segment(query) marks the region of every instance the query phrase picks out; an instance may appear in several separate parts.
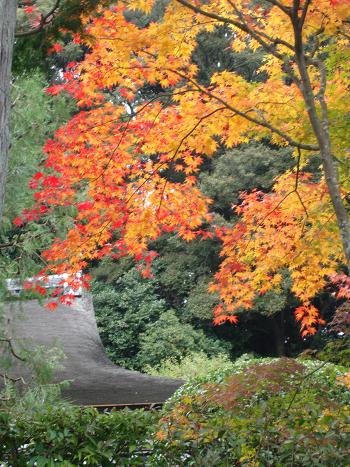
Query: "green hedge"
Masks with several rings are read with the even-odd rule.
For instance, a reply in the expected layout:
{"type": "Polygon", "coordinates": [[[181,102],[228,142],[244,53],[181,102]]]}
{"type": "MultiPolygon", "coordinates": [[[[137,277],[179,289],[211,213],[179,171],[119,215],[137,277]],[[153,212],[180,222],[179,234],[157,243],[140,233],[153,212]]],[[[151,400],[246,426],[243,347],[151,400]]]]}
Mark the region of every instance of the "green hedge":
{"type": "Polygon", "coordinates": [[[15,414],[8,412],[0,412],[0,460],[11,466],[35,466],[40,467],[89,465],[104,466],[117,465],[130,466],[144,465],[149,447],[149,431],[158,418],[158,413],[142,411],[116,411],[109,413],[100,413],[94,409],[83,409],[71,406],[62,406],[54,407],[50,406],[31,413],[15,414]]]}

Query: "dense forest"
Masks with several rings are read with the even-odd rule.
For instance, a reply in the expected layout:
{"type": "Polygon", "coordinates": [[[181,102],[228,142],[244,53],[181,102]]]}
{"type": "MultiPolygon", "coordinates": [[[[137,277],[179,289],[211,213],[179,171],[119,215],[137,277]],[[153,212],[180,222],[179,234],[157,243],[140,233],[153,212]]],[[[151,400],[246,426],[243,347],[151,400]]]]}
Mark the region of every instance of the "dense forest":
{"type": "MultiPolygon", "coordinates": [[[[57,303],[69,304],[73,299],[58,288],[49,298],[41,280],[46,275],[68,273],[71,288],[83,286],[92,294],[98,329],[107,355],[116,365],[146,373],[189,380],[170,401],[161,415],[150,412],[114,412],[108,415],[70,406],[59,398],[59,386],[48,384],[57,359],[41,356],[42,373],[25,392],[19,391],[5,360],[0,372],[7,384],[0,405],[0,452],[6,465],[314,465],[348,465],[349,431],[347,372],[350,365],[350,320],[348,268],[350,261],[349,178],[349,0],[199,1],[22,0],[14,9],[11,0],[0,0],[1,88],[10,90],[10,99],[0,100],[1,214],[0,235],[1,311],[10,299],[4,280],[19,278],[25,289],[19,298],[44,300],[43,313],[55,313],[57,303]],[[47,428],[52,440],[39,441],[47,428]],[[91,426],[91,440],[84,435],[87,426],[91,426]]],[[[13,352],[12,342],[1,329],[0,344],[13,352]]]]}

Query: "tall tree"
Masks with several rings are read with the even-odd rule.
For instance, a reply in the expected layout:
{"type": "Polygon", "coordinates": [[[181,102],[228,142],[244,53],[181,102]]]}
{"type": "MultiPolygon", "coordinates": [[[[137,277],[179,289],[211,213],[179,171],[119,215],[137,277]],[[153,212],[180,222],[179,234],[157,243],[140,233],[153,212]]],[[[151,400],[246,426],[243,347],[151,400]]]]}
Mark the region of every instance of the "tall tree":
{"type": "Polygon", "coordinates": [[[16,22],[16,16],[17,4],[16,0],[0,0],[0,219],[2,214],[5,196],[5,189],[8,166],[8,158],[10,143],[10,134],[9,130],[11,101],[10,95],[11,87],[11,71],[13,47],[16,22]]]}

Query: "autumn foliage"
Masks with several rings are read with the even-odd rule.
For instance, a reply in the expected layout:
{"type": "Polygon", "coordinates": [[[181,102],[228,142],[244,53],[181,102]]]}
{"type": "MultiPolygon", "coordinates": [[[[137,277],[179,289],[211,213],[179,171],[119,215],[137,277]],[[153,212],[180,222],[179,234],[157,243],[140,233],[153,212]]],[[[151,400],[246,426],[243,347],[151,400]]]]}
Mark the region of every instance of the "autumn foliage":
{"type": "Polygon", "coordinates": [[[224,258],[220,270],[216,275],[216,282],[210,287],[222,296],[223,305],[219,305],[215,311],[216,319],[219,323],[227,318],[223,310],[231,312],[240,308],[252,308],[257,290],[261,295],[274,288],[279,287],[282,281],[281,271],[288,269],[293,282],[292,290],[303,304],[295,312],[296,319],[301,322],[303,335],[315,332],[315,324],[324,322],[318,318],[317,310],[311,303],[312,299],[327,283],[327,278],[337,267],[343,256],[341,245],[334,242],[335,228],[327,190],[323,182],[314,183],[306,173],[300,176],[296,187],[296,174],[288,173],[276,181],[273,193],[267,194],[257,191],[242,195],[242,203],[234,209],[241,215],[241,221],[232,229],[222,229],[221,236],[223,243],[222,254],[224,258]]]}
{"type": "MultiPolygon", "coordinates": [[[[222,263],[210,289],[218,293],[222,303],[215,309],[215,323],[238,321],[235,312],[252,307],[256,295],[280,286],[282,269],[288,271],[293,281],[292,290],[301,302],[295,317],[301,324],[303,334],[313,333],[322,321],[311,301],[345,260],[341,238],[325,179],[316,181],[303,171],[309,154],[318,153],[319,147],[300,82],[299,69],[294,58],[294,29],[289,13],[293,8],[302,27],[302,36],[308,50],[306,68],[313,92],[316,112],[322,112],[322,98],[326,100],[332,149],[339,161],[343,197],[347,190],[346,170],[349,142],[347,121],[349,106],[349,24],[345,21],[349,13],[350,0],[293,1],[289,0],[258,2],[219,0],[208,2],[189,2],[181,0],[169,2],[162,21],[151,23],[143,30],[125,18],[126,5],[121,1],[85,20],[85,36],[73,40],[83,41],[88,50],[82,62],[69,64],[62,83],[49,88],[52,95],[65,91],[74,96],[81,111],[45,145],[45,169],[34,177],[31,188],[35,189],[36,206],[17,223],[48,215],[54,208],[72,206],[75,210],[74,220],[65,238],[57,238],[51,248],[43,254],[48,266],[43,273],[75,273],[86,268],[90,260],[111,256],[132,255],[143,264],[143,275],[151,276],[150,266],[154,253],[147,251],[148,243],[166,232],[175,232],[188,242],[198,235],[211,236],[216,232],[223,242],[222,263]],[[219,147],[231,148],[252,139],[269,140],[271,144],[294,146],[297,168],[277,179],[272,194],[257,191],[242,194],[241,203],[234,208],[241,219],[232,229],[211,229],[210,201],[198,190],[197,177],[204,158],[214,156],[219,147]],[[236,51],[262,48],[265,52],[263,64],[258,71],[267,78],[259,82],[249,82],[233,71],[217,71],[207,87],[197,81],[198,67],[191,61],[199,31],[210,32],[223,23],[232,31],[231,48],[236,51]],[[143,101],[138,90],[147,85],[159,85],[162,90],[161,95],[143,101]],[[166,175],[169,168],[182,175],[182,181],[174,182],[166,175]],[[112,91],[119,98],[111,99],[106,90],[112,91]],[[324,68],[328,78],[324,83],[324,68]]],[[[154,2],[150,0],[132,1],[132,7],[150,13],[154,2]]]]}

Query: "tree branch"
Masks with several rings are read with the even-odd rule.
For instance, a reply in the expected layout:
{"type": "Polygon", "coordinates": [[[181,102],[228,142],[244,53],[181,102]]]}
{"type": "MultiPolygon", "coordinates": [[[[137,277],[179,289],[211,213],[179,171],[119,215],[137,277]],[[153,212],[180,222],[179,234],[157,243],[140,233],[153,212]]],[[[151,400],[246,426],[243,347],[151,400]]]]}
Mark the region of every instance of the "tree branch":
{"type": "Polygon", "coordinates": [[[303,8],[301,17],[300,22],[301,27],[305,26],[304,25],[308,10],[309,6],[311,2],[311,0],[306,0],[303,8]]]}
{"type": "MultiPolygon", "coordinates": [[[[6,374],[0,373],[0,377],[2,377],[6,384],[6,380],[7,380],[11,381],[15,383],[20,381],[23,383],[21,384],[26,384],[23,378],[24,377],[16,377],[18,378],[11,377],[6,374]]],[[[5,399],[0,399],[3,400],[5,399]]]]}
{"type": "MultiPolygon", "coordinates": [[[[175,0],[179,3],[197,13],[210,18],[215,19],[220,22],[226,24],[230,24],[236,27],[242,31],[246,33],[258,42],[266,51],[282,61],[284,60],[284,56],[276,51],[275,43],[282,42],[278,39],[269,38],[266,34],[256,31],[252,30],[246,23],[241,23],[230,18],[224,17],[215,13],[209,12],[202,9],[190,3],[186,0],[175,0]],[[259,35],[263,35],[267,38],[273,42],[270,44],[266,43],[259,35]]],[[[285,42],[284,45],[288,44],[288,48],[292,48],[292,46],[285,42]]]]}
{"type": "Polygon", "coordinates": [[[60,5],[61,0],[56,0],[55,4],[54,5],[48,13],[44,15],[41,15],[41,19],[39,25],[35,28],[28,31],[20,31],[15,33],[15,37],[27,37],[29,36],[37,33],[43,31],[46,26],[52,22],[54,16],[60,5]]]}
{"type": "Polygon", "coordinates": [[[7,343],[11,353],[15,358],[23,362],[26,362],[26,359],[18,355],[14,348],[13,343],[11,338],[0,338],[0,342],[4,342],[7,343]]]}
{"type": "Polygon", "coordinates": [[[294,47],[290,44],[282,39],[278,38],[274,38],[261,31],[253,30],[250,28],[242,12],[238,10],[238,9],[231,0],[228,0],[228,2],[232,7],[236,14],[240,19],[242,23],[246,29],[245,33],[246,32],[250,35],[255,34],[259,35],[264,38],[271,42],[274,45],[283,45],[289,49],[294,52],[294,47]]]}
{"type": "Polygon", "coordinates": [[[279,9],[289,16],[291,11],[290,7],[287,7],[283,5],[283,4],[276,0],[266,0],[266,1],[274,6],[278,7],[279,9]]]}
{"type": "Polygon", "coordinates": [[[174,70],[170,70],[174,73],[193,84],[195,87],[208,96],[224,105],[228,109],[239,116],[257,125],[265,128],[278,135],[291,145],[291,146],[305,150],[312,151],[317,151],[319,150],[318,146],[310,145],[298,142],[285,133],[276,128],[272,125],[267,122],[257,119],[241,111],[225,101],[221,97],[217,96],[210,91],[206,89],[201,86],[195,81],[180,72],[174,70]]]}
{"type": "MultiPolygon", "coordinates": [[[[205,115],[201,117],[195,125],[181,140],[174,152],[172,156],[167,160],[159,163],[157,167],[155,167],[154,171],[157,172],[166,164],[173,161],[178,153],[181,147],[184,142],[195,130],[200,124],[200,123],[214,114],[219,111],[223,110],[225,109],[221,107],[214,110],[208,114],[205,115]]],[[[126,203],[127,205],[133,197],[138,191],[141,187],[142,187],[152,178],[152,174],[148,177],[140,184],[137,187],[131,194],[127,200],[126,203]]]]}

